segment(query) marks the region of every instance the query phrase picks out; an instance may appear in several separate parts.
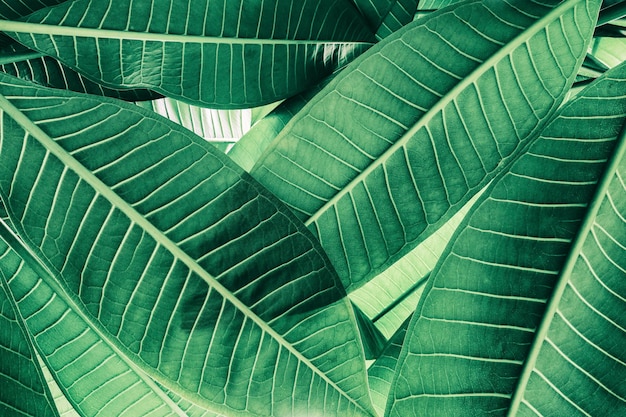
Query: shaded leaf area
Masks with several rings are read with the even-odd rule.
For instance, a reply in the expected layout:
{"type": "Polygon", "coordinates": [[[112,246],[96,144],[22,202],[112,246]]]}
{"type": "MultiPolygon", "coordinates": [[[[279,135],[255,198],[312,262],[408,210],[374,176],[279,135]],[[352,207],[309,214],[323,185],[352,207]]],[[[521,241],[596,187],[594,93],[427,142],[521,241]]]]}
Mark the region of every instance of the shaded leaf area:
{"type": "MultiPolygon", "coordinates": [[[[46,382],[36,362],[35,352],[20,315],[16,310],[13,296],[9,293],[3,270],[0,274],[0,381],[2,388],[0,392],[0,413],[4,416],[30,416],[35,417],[46,416],[58,416],[53,400],[48,390],[46,382]]],[[[0,251],[4,252],[8,249],[0,240],[0,251]]]]}
{"type": "MultiPolygon", "coordinates": [[[[387,406],[388,416],[506,415],[538,328],[546,312],[546,303],[551,297],[579,229],[614,148],[618,134],[626,122],[626,65],[595,83],[561,109],[557,117],[489,191],[454,238],[439,264],[409,326],[387,406]]],[[[542,403],[554,395],[550,391],[535,392],[542,403]]],[[[568,372],[558,377],[567,379],[568,372]]]]}
{"type": "Polygon", "coordinates": [[[352,0],[355,5],[360,12],[366,19],[373,33],[375,33],[378,40],[382,39],[409,23],[413,20],[419,1],[417,0],[352,0]]]}
{"type": "Polygon", "coordinates": [[[310,0],[294,2],[290,0],[276,0],[236,2],[229,1],[135,0],[77,0],[31,14],[20,22],[0,22],[0,28],[22,43],[55,58],[89,78],[110,88],[145,88],[197,105],[218,108],[248,108],[276,101],[301,92],[344,63],[368,48],[375,38],[350,1],[310,0]]]}
{"type": "Polygon", "coordinates": [[[378,358],[368,369],[368,378],[374,406],[380,416],[384,415],[386,405],[388,396],[395,371],[410,320],[410,316],[402,324],[391,338],[378,358]]]}
{"type": "Polygon", "coordinates": [[[23,17],[43,8],[53,6],[61,3],[67,0],[0,0],[0,19],[12,20],[23,17]]]}
{"type": "Polygon", "coordinates": [[[146,89],[114,89],[105,87],[88,79],[64,65],[54,58],[43,56],[0,65],[0,71],[5,73],[43,86],[69,90],[77,92],[111,97],[129,101],[134,101],[151,100],[161,97],[161,95],[146,89]]]}
{"type": "Polygon", "coordinates": [[[269,415],[300,415],[305,408],[321,415],[371,415],[362,351],[351,306],[326,256],[305,227],[293,218],[291,212],[211,145],[175,124],[134,106],[113,100],[32,86],[0,73],[2,124],[0,190],[13,225],[41,262],[54,273],[56,285],[71,296],[73,309],[104,330],[103,335],[131,362],[186,401],[220,414],[269,415]]]}
{"type": "Polygon", "coordinates": [[[169,98],[164,98],[148,102],[136,103],[140,106],[151,110],[188,129],[204,139],[223,152],[229,152],[234,145],[251,127],[251,109],[227,110],[209,109],[191,105],[169,98]]]}
{"type": "Polygon", "coordinates": [[[526,140],[538,132],[569,89],[591,36],[598,9],[582,1],[552,2],[548,5],[526,1],[492,2],[468,1],[456,7],[442,10],[407,26],[384,40],[347,67],[290,122],[266,151],[250,173],[288,205],[318,237],[350,293],[401,258],[449,219],[504,166],[526,140]]]}

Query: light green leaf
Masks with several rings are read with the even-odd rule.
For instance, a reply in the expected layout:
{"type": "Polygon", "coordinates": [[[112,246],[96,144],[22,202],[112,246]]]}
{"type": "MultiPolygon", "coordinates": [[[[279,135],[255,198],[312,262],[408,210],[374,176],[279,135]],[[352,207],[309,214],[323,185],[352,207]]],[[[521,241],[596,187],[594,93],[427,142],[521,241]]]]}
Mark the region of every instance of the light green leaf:
{"type": "Polygon", "coordinates": [[[620,38],[599,37],[594,39],[593,43],[592,43],[590,52],[597,61],[609,68],[615,67],[626,60],[626,39],[620,38]]]}
{"type": "Polygon", "coordinates": [[[227,110],[209,109],[191,105],[169,98],[164,98],[149,102],[137,103],[141,107],[149,109],[188,129],[203,138],[223,152],[229,152],[233,146],[251,127],[251,109],[227,110]]]}
{"type": "Polygon", "coordinates": [[[418,10],[436,10],[453,5],[454,4],[462,2],[464,0],[420,0],[418,4],[418,10]]]}
{"type": "MultiPolygon", "coordinates": [[[[587,312],[569,296],[562,306],[565,316],[557,311],[554,324],[564,324],[560,318],[570,315],[581,328],[578,334],[570,329],[568,342],[555,336],[553,343],[569,352],[576,346],[581,356],[559,359],[547,338],[543,345],[547,351],[541,359],[534,360],[532,347],[540,322],[550,320],[554,313],[545,303],[559,303],[558,282],[570,281],[569,288],[578,288],[578,279],[563,269],[568,257],[592,257],[591,252],[580,255],[572,243],[583,222],[603,221],[593,213],[594,193],[603,175],[614,177],[613,167],[621,160],[620,151],[614,154],[614,160],[609,163],[617,142],[623,151],[626,122],[626,65],[622,65],[589,87],[561,109],[557,117],[477,204],[433,272],[433,276],[409,326],[388,403],[387,415],[394,416],[504,415],[509,409],[509,415],[576,415],[576,408],[586,410],[582,415],[621,415],[624,409],[625,350],[617,348],[625,339],[625,328],[604,322],[600,339],[583,335],[595,325],[584,321],[587,312]],[[532,413],[530,406],[515,412],[527,378],[523,372],[525,361],[529,368],[539,366],[526,400],[541,413],[532,413]],[[572,397],[575,407],[550,411],[543,409],[561,394],[566,397],[574,391],[585,397],[572,397]],[[552,392],[538,379],[544,368],[555,380],[552,392]],[[596,343],[620,359],[596,353],[596,343]],[[585,388],[579,385],[580,375],[584,375],[585,388]],[[614,376],[606,375],[608,369],[615,370],[614,376]]],[[[601,280],[609,288],[619,281],[623,288],[614,290],[623,295],[624,269],[614,268],[610,258],[594,259],[602,269],[601,280]]],[[[614,298],[610,291],[598,291],[602,285],[597,285],[590,305],[604,304],[615,313],[625,308],[624,298],[614,298]]],[[[621,239],[626,229],[623,218],[606,226],[615,239],[621,239]]],[[[605,234],[602,239],[619,251],[618,259],[622,258],[623,248],[605,234]]],[[[621,196],[616,199],[623,200],[623,183],[617,183],[621,196]]],[[[599,198],[613,199],[613,195],[601,192],[599,198]]],[[[605,233],[596,227],[593,234],[605,233]]]]}
{"type": "Polygon", "coordinates": [[[194,104],[217,108],[248,108],[276,101],[300,92],[334,70],[339,65],[367,49],[375,39],[349,0],[275,0],[236,2],[223,0],[213,2],[170,0],[76,0],[31,14],[22,21],[0,21],[0,29],[27,46],[59,59],[64,64],[93,80],[112,88],[145,88],[194,104]]]}
{"type": "Polygon", "coordinates": [[[291,212],[222,154],[198,137],[175,124],[128,103],[33,86],[0,73],[1,140],[0,145],[0,194],[21,238],[54,276],[54,291],[94,328],[100,327],[109,347],[118,350],[127,360],[184,401],[217,414],[300,416],[304,410],[322,415],[373,415],[367,388],[363,354],[351,308],[341,284],[318,244],[291,212]]]}
{"type": "Polygon", "coordinates": [[[452,8],[442,10],[409,25],[375,46],[347,67],[287,125],[251,171],[252,175],[288,205],[318,237],[350,293],[402,258],[443,224],[498,173],[531,136],[536,134],[560,103],[573,81],[591,37],[599,5],[598,1],[569,0],[564,2],[494,1],[468,1],[452,8]]]}
{"type": "MultiPolygon", "coordinates": [[[[48,389],[47,384],[41,371],[37,364],[34,350],[22,319],[17,310],[12,296],[8,291],[7,284],[2,272],[0,271],[0,407],[0,415],[7,417],[20,416],[27,416],[38,417],[59,415],[54,405],[54,401],[48,389]]],[[[0,247],[0,252],[6,251],[6,247],[0,247]]]]}

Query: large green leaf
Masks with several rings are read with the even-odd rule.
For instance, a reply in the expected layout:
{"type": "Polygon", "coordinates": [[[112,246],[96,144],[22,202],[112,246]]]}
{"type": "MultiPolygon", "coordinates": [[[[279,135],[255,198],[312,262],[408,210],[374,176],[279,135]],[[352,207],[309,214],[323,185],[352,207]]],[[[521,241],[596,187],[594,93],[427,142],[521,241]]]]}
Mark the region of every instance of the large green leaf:
{"type": "Polygon", "coordinates": [[[183,401],[219,414],[266,415],[300,415],[306,409],[321,415],[372,415],[362,353],[352,310],[339,280],[316,241],[290,211],[215,148],[192,133],[137,106],[113,100],[36,87],[0,73],[1,142],[0,147],[0,192],[13,224],[38,259],[55,276],[50,286],[66,294],[63,299],[94,328],[100,327],[108,345],[183,401]]]}
{"type": "Polygon", "coordinates": [[[623,236],[626,230],[623,214],[610,214],[611,208],[617,213],[624,213],[624,184],[619,173],[609,194],[602,187],[594,199],[596,188],[603,175],[613,180],[616,167],[621,161],[626,139],[626,67],[625,63],[592,85],[561,109],[556,119],[485,195],[455,237],[441,260],[409,326],[389,399],[387,412],[389,416],[505,415],[510,408],[511,415],[579,415],[621,415],[625,409],[623,381],[626,373],[623,345],[626,335],[622,313],[626,307],[624,296],[624,268],[615,267],[615,261],[623,264],[623,236]],[[586,262],[596,274],[593,288],[584,286],[578,275],[563,268],[568,257],[580,258],[577,263],[582,273],[586,262]],[[587,234],[585,228],[579,231],[584,218],[587,223],[598,222],[586,246],[593,246],[593,239],[601,240],[599,248],[581,251],[571,243],[578,233],[587,234]],[[541,322],[548,323],[553,318],[554,333],[536,332],[541,322]],[[610,213],[596,215],[593,207],[605,198],[604,206],[610,213]],[[536,359],[531,347],[536,337],[543,350],[536,359]],[[616,326],[600,314],[599,308],[623,324],[616,326]],[[528,406],[515,412],[520,396],[528,406]],[[536,367],[530,379],[523,369],[536,367]],[[558,288],[569,288],[562,296],[558,288]],[[545,310],[548,299],[553,307],[545,310]],[[563,408],[568,399],[572,407],[563,408]]]}
{"type": "MultiPolygon", "coordinates": [[[[621,415],[626,413],[626,349],[626,222],[626,126],[622,126],[619,149],[614,152],[606,173],[586,216],[585,221],[562,272],[527,359],[512,407],[511,415],[621,415]]],[[[622,83],[626,82],[626,65],[622,65],[621,76],[614,81],[622,83]]]]}
{"type": "Polygon", "coordinates": [[[146,88],[195,104],[214,107],[252,107],[282,99],[303,90],[356,54],[365,51],[374,39],[367,26],[349,0],[257,0],[242,2],[225,1],[139,0],[76,0],[33,13],[21,21],[0,21],[0,29],[27,46],[52,56],[91,79],[112,88],[146,88]]]}
{"type": "MultiPolygon", "coordinates": [[[[40,417],[47,416],[59,416],[43,375],[38,365],[33,347],[21,317],[15,305],[12,294],[8,290],[3,271],[0,271],[0,387],[0,414],[5,417],[22,416],[40,417]]],[[[0,242],[0,252],[6,253],[7,247],[0,242]]]]}
{"type": "Polygon", "coordinates": [[[558,106],[571,85],[593,32],[600,1],[533,2],[515,0],[511,1],[469,1],[435,13],[408,26],[382,41],[347,67],[286,126],[251,171],[252,175],[294,210],[319,238],[349,292],[371,279],[408,253],[449,218],[502,169],[527,139],[539,131],[547,118],[558,106]]]}

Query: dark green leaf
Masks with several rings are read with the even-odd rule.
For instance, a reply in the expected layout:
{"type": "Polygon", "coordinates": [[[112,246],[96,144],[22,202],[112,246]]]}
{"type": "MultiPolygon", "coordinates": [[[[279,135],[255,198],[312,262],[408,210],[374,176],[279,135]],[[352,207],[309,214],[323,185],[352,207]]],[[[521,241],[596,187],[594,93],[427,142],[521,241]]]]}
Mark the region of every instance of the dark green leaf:
{"type": "Polygon", "coordinates": [[[67,0],[0,0],[0,19],[13,20],[30,14],[43,8],[56,5],[67,0]]]}
{"type": "Polygon", "coordinates": [[[367,20],[372,31],[379,40],[398,30],[413,20],[419,0],[352,0],[361,13],[367,20]]]}
{"type": "Polygon", "coordinates": [[[230,1],[132,0],[76,0],[31,14],[22,22],[0,22],[0,28],[27,46],[57,58],[64,64],[93,80],[112,88],[145,88],[198,105],[226,108],[258,106],[291,96],[307,88],[348,60],[367,49],[374,38],[349,0],[275,0],[236,2],[230,1]]]}

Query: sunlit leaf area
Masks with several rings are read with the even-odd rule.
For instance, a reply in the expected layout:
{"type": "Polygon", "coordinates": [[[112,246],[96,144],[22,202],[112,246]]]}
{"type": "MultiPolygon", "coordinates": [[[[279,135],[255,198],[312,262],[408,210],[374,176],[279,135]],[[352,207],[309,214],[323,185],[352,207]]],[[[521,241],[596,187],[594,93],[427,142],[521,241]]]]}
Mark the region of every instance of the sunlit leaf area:
{"type": "Polygon", "coordinates": [[[626,0],[0,0],[0,417],[617,417],[626,415],[626,0]]]}

